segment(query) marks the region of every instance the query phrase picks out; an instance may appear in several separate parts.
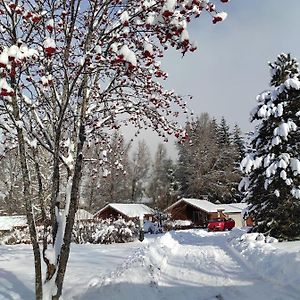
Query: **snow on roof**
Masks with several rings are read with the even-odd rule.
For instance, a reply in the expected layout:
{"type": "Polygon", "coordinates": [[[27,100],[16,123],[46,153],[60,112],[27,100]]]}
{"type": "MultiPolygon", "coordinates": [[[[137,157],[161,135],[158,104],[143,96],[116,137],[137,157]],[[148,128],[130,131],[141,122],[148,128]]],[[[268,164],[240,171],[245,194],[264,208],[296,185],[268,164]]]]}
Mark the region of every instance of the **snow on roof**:
{"type": "Polygon", "coordinates": [[[244,207],[248,205],[244,203],[221,204],[215,204],[207,200],[190,198],[183,198],[173,204],[169,207],[166,209],[168,210],[172,208],[176,205],[181,202],[184,202],[189,204],[204,211],[209,212],[216,212],[219,210],[224,210],[225,213],[241,213],[244,208],[244,207]]]}
{"type": "Polygon", "coordinates": [[[87,211],[83,209],[78,209],[75,215],[75,221],[84,220],[88,220],[93,219],[93,214],[92,214],[87,211]]]}
{"type": "Polygon", "coordinates": [[[239,208],[241,210],[241,214],[244,219],[247,215],[249,210],[250,204],[248,203],[233,203],[229,205],[239,208]]]}
{"type": "Polygon", "coordinates": [[[27,226],[27,219],[25,215],[20,215],[18,216],[0,216],[0,230],[6,231],[7,230],[11,230],[15,227],[20,227],[27,226]]]}
{"type": "Polygon", "coordinates": [[[192,205],[193,206],[203,210],[207,212],[217,212],[217,209],[215,204],[207,200],[198,199],[184,198],[182,200],[192,205]]]}
{"type": "Polygon", "coordinates": [[[224,210],[224,213],[241,213],[242,209],[241,209],[230,204],[218,204],[216,205],[218,210],[224,210]]]}
{"type": "Polygon", "coordinates": [[[96,215],[100,213],[105,209],[108,207],[110,207],[116,210],[122,214],[127,216],[128,217],[132,218],[136,217],[140,217],[142,215],[150,214],[154,214],[154,210],[151,208],[143,204],[131,204],[133,203],[127,204],[115,203],[111,203],[107,205],[106,206],[96,213],[96,215]]]}
{"type": "Polygon", "coordinates": [[[247,203],[229,203],[231,204],[227,204],[233,207],[237,208],[241,210],[244,210],[248,208],[249,206],[249,204],[247,203]]]}
{"type": "MultiPolygon", "coordinates": [[[[93,219],[93,214],[92,214],[87,211],[83,209],[78,209],[75,215],[75,221],[85,220],[89,220],[93,219]]],[[[61,210],[62,213],[65,210],[61,210]]]]}
{"type": "Polygon", "coordinates": [[[173,208],[175,206],[179,203],[181,202],[185,202],[195,207],[207,212],[217,212],[217,208],[215,207],[216,205],[211,202],[207,200],[198,199],[190,198],[182,198],[173,204],[169,207],[167,209],[173,208]]]}

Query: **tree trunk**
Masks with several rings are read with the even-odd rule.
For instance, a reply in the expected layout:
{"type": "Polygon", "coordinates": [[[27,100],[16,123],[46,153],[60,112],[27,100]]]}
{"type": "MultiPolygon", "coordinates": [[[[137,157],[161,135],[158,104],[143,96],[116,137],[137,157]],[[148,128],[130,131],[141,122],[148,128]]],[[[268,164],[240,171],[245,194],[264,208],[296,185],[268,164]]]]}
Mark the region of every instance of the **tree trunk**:
{"type": "Polygon", "coordinates": [[[70,203],[69,212],[67,216],[66,224],[63,243],[60,253],[58,269],[56,277],[57,294],[51,298],[54,300],[58,300],[61,296],[66,268],[69,256],[70,250],[71,239],[74,222],[76,212],[78,208],[78,194],[79,188],[82,172],[83,154],[82,153],[85,140],[85,129],[84,124],[81,124],[79,131],[79,139],[77,147],[76,160],[72,182],[72,185],[70,203]]]}
{"type": "MultiPolygon", "coordinates": [[[[42,282],[41,261],[41,257],[35,225],[34,217],[32,209],[32,204],[30,192],[30,183],[28,166],[27,162],[24,136],[22,128],[17,127],[17,132],[18,144],[22,174],[23,186],[23,193],[25,204],[26,213],[29,230],[34,255],[35,273],[35,288],[36,300],[42,300],[42,282]]],[[[12,102],[13,110],[14,117],[16,121],[20,120],[19,110],[16,98],[14,97],[12,102]]]]}
{"type": "Polygon", "coordinates": [[[50,215],[52,228],[52,232],[53,246],[55,243],[56,236],[57,234],[58,226],[56,218],[55,209],[59,204],[58,197],[59,193],[60,175],[59,161],[60,163],[59,154],[59,143],[61,136],[61,129],[59,126],[56,130],[55,135],[55,146],[53,158],[53,168],[52,183],[51,200],[50,215]]]}
{"type": "Polygon", "coordinates": [[[23,180],[24,190],[24,194],[26,213],[27,219],[34,256],[35,272],[35,288],[36,300],[42,300],[42,282],[41,261],[40,249],[38,241],[32,209],[32,205],[30,191],[30,184],[28,168],[26,159],[24,137],[22,131],[22,129],[18,129],[19,148],[21,164],[23,180]]]}

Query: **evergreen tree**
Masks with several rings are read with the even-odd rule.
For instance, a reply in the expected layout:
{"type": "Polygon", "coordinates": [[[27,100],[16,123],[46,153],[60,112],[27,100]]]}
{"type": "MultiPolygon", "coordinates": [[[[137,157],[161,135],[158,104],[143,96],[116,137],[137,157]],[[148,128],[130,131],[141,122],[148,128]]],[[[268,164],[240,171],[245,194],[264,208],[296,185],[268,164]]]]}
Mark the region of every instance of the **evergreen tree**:
{"type": "MultiPolygon", "coordinates": [[[[233,154],[233,159],[234,169],[233,171],[240,179],[242,175],[240,169],[240,165],[241,161],[245,155],[245,151],[246,147],[245,142],[242,136],[240,127],[236,124],[235,125],[232,132],[232,146],[234,150],[232,154],[233,154]]],[[[234,196],[234,200],[237,202],[241,202],[243,198],[243,194],[238,188],[238,182],[235,182],[233,186],[232,185],[232,189],[234,196]]]]}
{"type": "Polygon", "coordinates": [[[229,128],[224,117],[219,126],[215,119],[211,119],[207,113],[200,115],[192,125],[192,130],[189,129],[190,125],[188,123],[185,129],[189,132],[190,142],[179,146],[179,156],[177,177],[180,183],[182,196],[198,198],[203,195],[207,195],[212,202],[218,201],[222,203],[237,201],[234,197],[237,191],[238,182],[240,181],[240,174],[236,167],[237,157],[237,152],[231,140],[229,128]]]}
{"type": "Polygon", "coordinates": [[[244,140],[242,136],[240,127],[236,124],[235,124],[232,135],[233,137],[233,143],[235,147],[236,148],[239,155],[238,160],[239,162],[245,155],[245,144],[244,140]]]}
{"type": "Polygon", "coordinates": [[[215,187],[217,200],[222,203],[235,202],[241,202],[241,194],[238,190],[238,185],[241,175],[238,167],[240,163],[241,158],[239,152],[239,148],[236,144],[235,137],[235,130],[239,129],[237,125],[232,134],[230,128],[224,116],[221,119],[220,123],[217,127],[216,133],[216,137],[218,142],[218,154],[215,166],[215,178],[216,182],[215,187]]]}
{"type": "Polygon", "coordinates": [[[230,145],[231,141],[230,127],[229,126],[226,121],[224,116],[222,116],[221,121],[217,129],[218,136],[218,140],[220,147],[222,147],[230,145]]]}
{"type": "Polygon", "coordinates": [[[281,54],[274,63],[269,64],[271,71],[271,89],[262,93],[257,97],[258,105],[252,112],[252,119],[260,122],[252,141],[252,148],[255,149],[244,158],[241,165],[243,170],[247,175],[239,185],[247,191],[247,201],[251,202],[250,214],[253,218],[255,225],[254,229],[281,239],[300,239],[300,233],[300,120],[300,76],[297,62],[288,55],[281,54]]]}
{"type": "MultiPolygon", "coordinates": [[[[216,161],[217,169],[221,171],[221,172],[227,170],[229,166],[230,168],[234,165],[236,158],[236,150],[232,142],[232,138],[229,125],[228,125],[226,120],[223,116],[220,123],[217,127],[216,136],[219,148],[218,156],[216,161]]],[[[221,179],[222,181],[226,181],[226,178],[221,179]]]]}

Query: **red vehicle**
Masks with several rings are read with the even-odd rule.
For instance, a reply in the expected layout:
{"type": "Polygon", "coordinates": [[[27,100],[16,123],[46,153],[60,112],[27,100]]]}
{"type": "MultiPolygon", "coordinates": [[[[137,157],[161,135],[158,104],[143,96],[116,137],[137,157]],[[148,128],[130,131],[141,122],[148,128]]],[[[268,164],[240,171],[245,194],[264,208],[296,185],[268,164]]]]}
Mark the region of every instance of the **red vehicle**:
{"type": "Polygon", "coordinates": [[[208,222],[208,227],[207,225],[208,231],[221,231],[230,230],[235,227],[235,222],[233,219],[229,218],[230,219],[222,218],[215,218],[217,219],[213,219],[208,222]]]}

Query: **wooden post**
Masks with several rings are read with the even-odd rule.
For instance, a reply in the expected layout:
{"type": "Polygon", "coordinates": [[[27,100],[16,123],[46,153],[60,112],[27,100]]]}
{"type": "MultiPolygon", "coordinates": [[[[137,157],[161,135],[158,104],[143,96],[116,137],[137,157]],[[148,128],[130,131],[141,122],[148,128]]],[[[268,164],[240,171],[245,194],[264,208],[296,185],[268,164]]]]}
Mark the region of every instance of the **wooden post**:
{"type": "Polygon", "coordinates": [[[139,241],[143,242],[142,241],[144,240],[144,216],[142,215],[140,215],[139,220],[139,241]]]}

